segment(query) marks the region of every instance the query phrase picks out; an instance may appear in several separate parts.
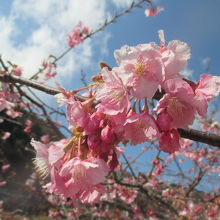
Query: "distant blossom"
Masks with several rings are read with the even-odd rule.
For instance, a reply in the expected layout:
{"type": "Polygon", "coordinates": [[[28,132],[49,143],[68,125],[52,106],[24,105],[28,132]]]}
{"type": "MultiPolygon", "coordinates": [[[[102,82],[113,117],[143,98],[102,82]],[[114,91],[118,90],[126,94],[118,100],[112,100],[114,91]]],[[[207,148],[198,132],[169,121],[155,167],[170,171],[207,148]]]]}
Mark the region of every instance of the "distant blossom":
{"type": "Polygon", "coordinates": [[[153,8],[147,9],[145,11],[145,15],[148,16],[152,16],[150,17],[155,16],[158,14],[162,11],[164,10],[164,8],[159,6],[155,7],[157,8],[153,8]]]}

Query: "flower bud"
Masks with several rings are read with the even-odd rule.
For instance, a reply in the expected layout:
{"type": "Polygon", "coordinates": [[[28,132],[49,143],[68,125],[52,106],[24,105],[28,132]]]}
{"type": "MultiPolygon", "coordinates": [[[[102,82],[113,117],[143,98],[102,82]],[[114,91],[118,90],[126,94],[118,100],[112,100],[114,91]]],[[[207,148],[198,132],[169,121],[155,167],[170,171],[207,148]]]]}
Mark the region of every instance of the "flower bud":
{"type": "Polygon", "coordinates": [[[102,141],[104,141],[106,143],[113,143],[115,138],[114,134],[112,130],[112,128],[111,128],[107,125],[108,126],[104,126],[106,127],[102,129],[101,133],[101,137],[102,141]]]}

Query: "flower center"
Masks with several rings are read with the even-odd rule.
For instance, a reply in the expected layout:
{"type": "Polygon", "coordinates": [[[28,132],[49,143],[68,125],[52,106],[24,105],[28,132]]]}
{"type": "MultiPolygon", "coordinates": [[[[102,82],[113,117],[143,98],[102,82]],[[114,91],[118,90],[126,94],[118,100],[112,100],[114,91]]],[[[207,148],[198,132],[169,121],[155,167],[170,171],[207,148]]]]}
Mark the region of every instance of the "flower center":
{"type": "Polygon", "coordinates": [[[146,122],[140,119],[138,120],[137,129],[138,129],[142,130],[146,128],[147,126],[146,122]]]}
{"type": "Polygon", "coordinates": [[[168,107],[170,111],[175,112],[182,114],[183,112],[183,108],[185,107],[184,104],[179,101],[177,97],[173,97],[169,99],[168,103],[168,107]]]}
{"type": "Polygon", "coordinates": [[[137,75],[142,75],[148,72],[149,70],[149,64],[145,62],[143,60],[139,61],[139,62],[135,64],[134,71],[137,75]]]}
{"type": "Polygon", "coordinates": [[[75,180],[79,180],[85,177],[86,177],[85,167],[81,164],[77,164],[79,165],[74,166],[73,175],[73,179],[75,180]]]}
{"type": "Polygon", "coordinates": [[[122,96],[123,98],[124,92],[121,90],[115,90],[117,91],[113,91],[113,96],[117,102],[118,101],[121,100],[122,96]]]}

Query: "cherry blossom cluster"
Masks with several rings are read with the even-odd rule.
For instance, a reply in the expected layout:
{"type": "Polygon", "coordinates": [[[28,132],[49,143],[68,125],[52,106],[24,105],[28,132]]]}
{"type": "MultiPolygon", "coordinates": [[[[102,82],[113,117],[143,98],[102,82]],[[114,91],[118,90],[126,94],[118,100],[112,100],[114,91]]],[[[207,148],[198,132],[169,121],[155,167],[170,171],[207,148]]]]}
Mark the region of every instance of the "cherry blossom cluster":
{"type": "MultiPolygon", "coordinates": [[[[202,74],[199,81],[195,83],[183,78],[180,73],[187,64],[190,57],[190,48],[186,43],[176,40],[170,42],[166,46],[163,31],[159,31],[160,46],[153,42],[134,46],[124,46],[114,53],[118,66],[111,68],[106,64],[102,64],[102,72],[93,77],[93,83],[87,87],[91,92],[82,94],[86,101],[80,101],[73,96],[77,91],[68,92],[60,88],[61,93],[57,95],[58,102],[67,106],[67,117],[72,133],[72,137],[68,142],[64,141],[46,144],[31,141],[37,152],[36,165],[43,175],[50,175],[51,181],[46,186],[50,192],[57,194],[64,198],[70,197],[75,202],[78,198],[84,203],[93,203],[98,199],[104,187],[100,184],[109,172],[116,170],[118,165],[118,157],[123,151],[118,147],[119,143],[136,145],[146,142],[158,142],[161,150],[168,153],[173,153],[181,149],[180,136],[177,128],[186,128],[193,123],[196,115],[205,117],[209,101],[220,93],[220,77],[207,74],[202,74]],[[149,106],[149,99],[157,99],[157,103],[152,102],[153,107],[149,106]],[[159,99],[157,94],[162,95],[159,99]]],[[[160,164],[155,172],[155,176],[163,172],[164,166],[160,164]]]]}
{"type": "Polygon", "coordinates": [[[56,69],[56,65],[53,63],[49,61],[50,56],[48,59],[43,61],[42,66],[44,71],[43,72],[44,77],[43,79],[44,81],[48,81],[50,79],[56,76],[57,74],[56,69]]]}
{"type": "Polygon", "coordinates": [[[79,22],[71,32],[68,37],[67,42],[68,46],[72,48],[78,45],[84,41],[84,37],[89,34],[89,28],[86,26],[81,22],[79,22]]]}
{"type": "MultiPolygon", "coordinates": [[[[22,114],[23,113],[18,110],[19,107],[23,108],[25,105],[25,103],[21,102],[19,98],[20,98],[19,94],[15,93],[16,92],[9,91],[9,85],[5,83],[2,83],[1,86],[2,87],[0,91],[0,112],[3,111],[7,114],[6,115],[13,119],[14,119],[21,116],[22,114]]],[[[5,132],[0,133],[1,139],[4,140],[8,139],[10,137],[11,133],[7,131],[3,131],[5,132]]],[[[0,118],[0,124],[4,122],[4,118],[0,118]]],[[[11,72],[15,74],[17,73],[11,72]]]]}

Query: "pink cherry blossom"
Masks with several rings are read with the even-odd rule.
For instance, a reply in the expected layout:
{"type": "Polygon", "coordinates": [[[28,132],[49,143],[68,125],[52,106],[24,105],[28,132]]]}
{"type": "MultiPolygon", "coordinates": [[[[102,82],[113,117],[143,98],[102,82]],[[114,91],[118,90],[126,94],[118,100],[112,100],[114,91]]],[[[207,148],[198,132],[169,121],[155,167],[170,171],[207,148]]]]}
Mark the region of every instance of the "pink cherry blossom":
{"type": "Polygon", "coordinates": [[[57,74],[56,69],[56,65],[48,60],[44,60],[42,64],[43,68],[44,68],[43,71],[44,76],[43,80],[47,81],[52,78],[56,76],[57,74]]]}
{"type": "Polygon", "coordinates": [[[179,74],[184,68],[187,64],[187,62],[190,58],[190,50],[189,46],[185,43],[178,40],[174,40],[170,42],[169,42],[167,46],[162,46],[162,60],[164,64],[165,70],[165,75],[166,79],[175,78],[175,77],[179,77],[179,74]]]}
{"type": "Polygon", "coordinates": [[[13,106],[14,108],[14,104],[11,102],[7,101],[7,93],[5,92],[0,91],[0,111],[5,110],[3,109],[8,109],[8,110],[12,108],[13,106]]]}
{"type": "Polygon", "coordinates": [[[176,129],[172,129],[171,131],[162,132],[161,136],[159,141],[161,150],[163,150],[165,152],[170,153],[174,153],[174,152],[179,150],[180,149],[180,145],[179,141],[180,137],[178,131],[176,129]]]}
{"type": "Polygon", "coordinates": [[[106,127],[102,129],[101,133],[101,137],[102,141],[103,141],[108,144],[109,143],[113,143],[115,139],[115,137],[114,133],[112,129],[108,124],[106,127]]]}
{"type": "Polygon", "coordinates": [[[145,11],[145,15],[148,16],[155,16],[159,13],[164,10],[164,8],[159,6],[155,8],[146,9],[145,11]]]}
{"type": "Polygon", "coordinates": [[[0,187],[2,187],[6,185],[8,183],[5,181],[0,181],[0,187]]]}
{"type": "Polygon", "coordinates": [[[42,177],[46,177],[49,173],[49,168],[48,151],[48,145],[46,145],[40,142],[36,141],[33,138],[31,141],[31,144],[34,148],[36,152],[36,156],[34,162],[35,165],[37,170],[41,175],[42,177]]]}
{"type": "Polygon", "coordinates": [[[123,84],[122,80],[118,77],[118,73],[114,72],[110,72],[107,68],[103,68],[102,71],[102,77],[104,81],[104,83],[100,86],[99,87],[97,92],[95,95],[97,100],[101,101],[101,103],[97,105],[98,111],[109,115],[116,115],[123,112],[127,113],[130,107],[130,103],[127,89],[125,87],[123,84]]]}
{"type": "Polygon", "coordinates": [[[80,101],[77,101],[73,98],[75,97],[72,97],[68,99],[67,108],[67,119],[70,124],[70,125],[74,126],[78,125],[79,126],[86,127],[87,124],[89,119],[89,115],[88,112],[85,111],[80,101]]]}
{"type": "Polygon", "coordinates": [[[64,147],[67,143],[67,139],[61,139],[60,141],[47,143],[43,143],[36,141],[33,139],[32,138],[31,143],[34,148],[36,152],[36,156],[34,160],[34,164],[35,164],[37,170],[43,178],[44,178],[49,175],[51,170],[52,166],[54,166],[56,162],[60,160],[64,155],[64,151],[63,149],[64,147]]]}
{"type": "Polygon", "coordinates": [[[86,26],[81,22],[79,22],[71,32],[69,35],[67,40],[68,46],[72,48],[76,46],[84,41],[84,37],[89,34],[89,28],[86,26]]]}
{"type": "Polygon", "coordinates": [[[157,119],[156,121],[158,126],[161,132],[162,131],[167,131],[171,129],[172,127],[172,120],[173,120],[171,116],[165,112],[160,112],[162,113],[158,114],[157,119]]]}
{"type": "Polygon", "coordinates": [[[116,135],[118,140],[122,140],[123,139],[124,131],[124,124],[126,120],[127,116],[127,115],[124,111],[123,113],[115,115],[109,116],[108,117],[111,124],[112,129],[114,130],[115,135],[116,135]]]}
{"type": "Polygon", "coordinates": [[[103,186],[100,184],[95,185],[93,188],[92,188],[88,190],[83,191],[83,192],[80,196],[80,198],[81,202],[85,204],[86,203],[93,204],[98,201],[100,197],[104,192],[105,191],[103,186]]]}
{"type": "Polygon", "coordinates": [[[153,171],[152,176],[156,177],[157,176],[162,175],[160,174],[164,173],[166,166],[167,165],[163,164],[159,163],[156,167],[157,168],[153,171]]]}
{"type": "Polygon", "coordinates": [[[13,118],[21,117],[22,116],[22,112],[15,111],[14,109],[8,109],[6,112],[7,115],[13,118]]]}
{"type": "Polygon", "coordinates": [[[87,139],[87,143],[90,149],[97,151],[99,151],[99,150],[101,146],[102,140],[101,142],[100,134],[92,134],[94,135],[89,135],[87,139]]]}
{"type": "Polygon", "coordinates": [[[30,120],[26,120],[25,122],[26,128],[25,126],[24,132],[29,133],[31,132],[32,126],[32,122],[30,120]]]}
{"type": "Polygon", "coordinates": [[[104,127],[101,125],[104,120],[105,116],[103,113],[97,112],[95,112],[89,116],[88,115],[89,119],[87,122],[87,123],[84,128],[85,129],[85,133],[89,135],[91,134],[93,135],[97,132],[98,132],[101,127],[104,127]]]}
{"type": "Polygon", "coordinates": [[[139,45],[135,47],[124,46],[120,50],[116,50],[114,54],[116,60],[119,65],[119,67],[114,70],[119,73],[119,75],[126,86],[132,88],[134,96],[140,99],[145,97],[152,98],[155,93],[157,89],[159,84],[161,84],[163,79],[164,71],[161,55],[159,48],[155,43],[145,44],[139,45]]]}
{"type": "Polygon", "coordinates": [[[6,164],[2,166],[1,169],[3,173],[5,173],[9,170],[10,166],[10,164],[6,164]]]}
{"type": "Polygon", "coordinates": [[[48,161],[50,165],[51,166],[52,166],[59,160],[64,156],[64,151],[63,149],[65,145],[66,141],[67,140],[63,140],[63,141],[56,142],[52,142],[49,146],[48,151],[48,161]]]}
{"type": "Polygon", "coordinates": [[[201,76],[200,74],[200,79],[197,84],[196,87],[195,92],[197,96],[201,96],[205,98],[208,101],[210,101],[217,96],[220,92],[220,76],[214,76],[207,74],[202,74],[201,76]]]}
{"type": "Polygon", "coordinates": [[[108,165],[111,171],[113,171],[117,168],[119,163],[118,160],[117,152],[115,150],[112,155],[110,160],[108,161],[108,165]]]}
{"type": "Polygon", "coordinates": [[[118,184],[117,190],[118,188],[119,192],[118,194],[121,199],[128,204],[131,204],[136,199],[137,195],[138,194],[136,190],[132,189],[129,189],[123,186],[119,185],[118,184]]]}
{"type": "Polygon", "coordinates": [[[18,76],[21,76],[23,71],[23,68],[18,66],[17,65],[14,69],[13,67],[12,73],[18,76]]]}
{"type": "Polygon", "coordinates": [[[173,127],[178,128],[186,128],[187,126],[192,124],[195,118],[195,114],[198,113],[202,116],[204,117],[207,110],[207,105],[204,105],[203,101],[197,98],[195,95],[193,90],[189,84],[180,78],[176,78],[174,79],[170,79],[166,81],[163,85],[163,87],[166,92],[164,96],[159,102],[154,111],[158,113],[165,112],[168,114],[172,117],[172,121],[173,127]]]}
{"type": "MultiPolygon", "coordinates": [[[[156,109],[158,110],[158,114],[160,112],[165,112],[170,116],[172,117],[173,127],[178,128],[185,128],[193,123],[193,122],[195,118],[196,111],[195,110],[191,104],[186,101],[188,100],[183,100],[176,96],[171,96],[170,94],[166,94],[159,102],[156,109]]],[[[189,102],[192,101],[188,99],[189,102]]]]}
{"type": "Polygon", "coordinates": [[[1,138],[3,140],[4,140],[8,139],[11,135],[11,133],[9,132],[4,132],[1,138]]]}
{"type": "Polygon", "coordinates": [[[103,160],[99,159],[93,158],[88,161],[83,161],[76,157],[68,161],[63,164],[59,172],[57,172],[54,168],[52,169],[51,184],[49,185],[49,189],[58,194],[65,197],[70,197],[74,200],[88,190],[91,190],[94,186],[103,181],[109,170],[106,164],[103,160]]]}
{"type": "Polygon", "coordinates": [[[187,150],[189,147],[193,145],[193,144],[192,140],[186,139],[184,138],[180,138],[180,143],[182,151],[183,150],[187,150]]]}
{"type": "Polygon", "coordinates": [[[41,140],[44,144],[48,144],[50,139],[49,136],[50,135],[43,135],[41,138],[41,140]]]}
{"type": "Polygon", "coordinates": [[[61,106],[64,104],[66,104],[70,101],[68,100],[71,100],[72,95],[63,88],[59,83],[60,82],[55,81],[55,83],[57,87],[60,92],[61,93],[56,94],[54,97],[56,98],[56,102],[61,106]]]}
{"type": "Polygon", "coordinates": [[[139,144],[152,139],[158,136],[158,129],[154,119],[152,116],[146,113],[138,114],[134,113],[129,117],[128,117],[124,125],[125,132],[124,136],[125,140],[130,140],[133,145],[139,144]]]}

